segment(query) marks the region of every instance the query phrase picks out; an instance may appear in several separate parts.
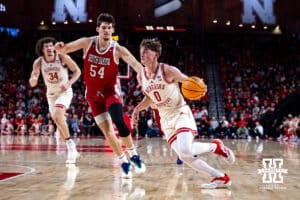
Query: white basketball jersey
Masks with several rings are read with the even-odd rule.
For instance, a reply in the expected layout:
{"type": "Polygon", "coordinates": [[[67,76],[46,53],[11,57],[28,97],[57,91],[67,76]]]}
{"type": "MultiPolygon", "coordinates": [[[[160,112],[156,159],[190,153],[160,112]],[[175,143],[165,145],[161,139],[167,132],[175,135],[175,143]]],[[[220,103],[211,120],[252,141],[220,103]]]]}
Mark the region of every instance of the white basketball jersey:
{"type": "Polygon", "coordinates": [[[60,86],[68,81],[68,68],[64,67],[60,59],[58,54],[56,54],[55,59],[53,62],[47,62],[42,56],[41,59],[41,69],[43,78],[47,88],[47,96],[54,96],[62,91],[60,86]]]}
{"type": "Polygon", "coordinates": [[[164,64],[160,62],[155,76],[153,79],[147,77],[144,67],[141,73],[142,87],[143,92],[148,96],[150,97],[153,102],[157,105],[161,117],[162,117],[169,112],[186,104],[186,103],[180,91],[178,83],[170,83],[165,80],[164,75],[164,64]]]}

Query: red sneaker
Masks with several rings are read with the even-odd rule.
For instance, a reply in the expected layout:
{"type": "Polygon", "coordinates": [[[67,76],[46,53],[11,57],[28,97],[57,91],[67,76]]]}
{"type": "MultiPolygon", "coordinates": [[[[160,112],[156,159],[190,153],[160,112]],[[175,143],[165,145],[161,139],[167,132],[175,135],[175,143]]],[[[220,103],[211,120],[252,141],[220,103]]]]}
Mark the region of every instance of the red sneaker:
{"type": "Polygon", "coordinates": [[[217,146],[214,152],[214,153],[222,156],[226,158],[230,163],[234,163],[235,161],[235,156],[231,149],[230,149],[224,145],[222,141],[218,139],[214,139],[212,142],[213,144],[214,142],[217,146]]]}
{"type": "Polygon", "coordinates": [[[222,188],[226,188],[230,186],[231,186],[231,182],[230,177],[226,174],[225,173],[223,177],[215,177],[210,183],[206,184],[202,184],[201,187],[201,188],[206,189],[211,189],[222,188]]]}

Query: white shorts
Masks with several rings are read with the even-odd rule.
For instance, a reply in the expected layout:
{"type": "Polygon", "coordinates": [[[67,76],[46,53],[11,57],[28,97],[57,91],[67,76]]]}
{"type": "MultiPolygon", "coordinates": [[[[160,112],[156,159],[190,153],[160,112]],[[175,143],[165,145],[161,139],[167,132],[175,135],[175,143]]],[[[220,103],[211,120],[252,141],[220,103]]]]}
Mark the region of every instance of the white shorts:
{"type": "Polygon", "coordinates": [[[48,96],[47,98],[49,107],[49,111],[52,115],[55,107],[59,107],[63,108],[68,109],[71,103],[72,97],[73,97],[73,93],[72,88],[69,88],[67,91],[60,93],[54,96],[48,96]]]}
{"type": "Polygon", "coordinates": [[[165,112],[160,121],[161,121],[161,126],[164,133],[169,144],[176,140],[178,134],[182,133],[183,132],[188,132],[197,133],[197,129],[194,117],[188,105],[185,105],[175,110],[171,110],[167,113],[165,112]]]}

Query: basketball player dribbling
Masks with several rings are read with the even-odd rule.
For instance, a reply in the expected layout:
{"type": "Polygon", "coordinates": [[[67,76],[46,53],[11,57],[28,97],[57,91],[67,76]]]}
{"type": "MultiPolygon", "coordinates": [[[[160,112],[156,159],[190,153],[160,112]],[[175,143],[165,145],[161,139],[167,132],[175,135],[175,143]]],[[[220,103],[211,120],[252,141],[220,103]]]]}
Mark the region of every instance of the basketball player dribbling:
{"type": "Polygon", "coordinates": [[[161,54],[162,48],[161,43],[158,41],[150,39],[144,39],[140,45],[140,56],[141,62],[145,67],[137,76],[138,81],[141,86],[145,96],[141,102],[136,107],[132,115],[132,124],[136,126],[138,119],[138,113],[149,106],[154,103],[157,107],[161,118],[161,126],[168,142],[179,157],[185,163],[197,171],[203,171],[213,176],[214,178],[209,184],[202,184],[201,188],[207,188],[211,189],[225,187],[229,187],[231,183],[230,177],[226,174],[210,166],[204,161],[200,159],[198,155],[209,152],[212,152],[226,158],[229,162],[233,163],[235,161],[235,157],[232,151],[224,145],[222,141],[217,139],[213,140],[212,143],[206,143],[194,142],[194,137],[193,132],[197,131],[195,121],[190,108],[186,103],[179,89],[178,82],[185,80],[188,77],[185,75],[176,68],[167,64],[159,63],[158,59],[161,54]]]}
{"type": "Polygon", "coordinates": [[[71,86],[80,76],[81,72],[77,64],[67,55],[59,54],[55,51],[54,46],[56,42],[55,38],[49,37],[44,37],[37,41],[36,46],[36,53],[39,57],[35,60],[33,64],[33,68],[29,82],[31,87],[36,86],[41,72],[47,89],[47,93],[46,94],[48,102],[50,114],[56,125],[60,133],[61,137],[65,140],[67,148],[68,153],[67,157],[66,164],[74,164],[79,156],[74,141],[70,138],[70,134],[67,123],[66,124],[65,114],[71,102],[73,94],[71,86]],[[71,78],[69,80],[68,70],[71,70],[73,73],[71,78]]]}
{"type": "Polygon", "coordinates": [[[133,143],[130,131],[125,122],[123,116],[122,100],[120,92],[118,89],[117,81],[119,60],[120,58],[128,64],[138,73],[143,67],[126,48],[120,45],[111,38],[114,31],[115,21],[114,17],[107,13],[101,13],[98,17],[96,31],[98,32],[98,36],[84,37],[69,43],[65,44],[62,42],[57,43],[55,47],[58,52],[68,53],[83,49],[84,71],[84,78],[86,86],[86,98],[92,112],[92,114],[97,124],[102,131],[106,139],[116,155],[119,157],[121,164],[121,168],[122,178],[132,178],[132,162],[135,168],[135,172],[140,173],[145,172],[146,168],[139,156],[133,143]],[[119,142],[115,134],[112,121],[116,125],[121,139],[125,145],[130,158],[128,159],[126,155],[123,151],[119,142]]]}

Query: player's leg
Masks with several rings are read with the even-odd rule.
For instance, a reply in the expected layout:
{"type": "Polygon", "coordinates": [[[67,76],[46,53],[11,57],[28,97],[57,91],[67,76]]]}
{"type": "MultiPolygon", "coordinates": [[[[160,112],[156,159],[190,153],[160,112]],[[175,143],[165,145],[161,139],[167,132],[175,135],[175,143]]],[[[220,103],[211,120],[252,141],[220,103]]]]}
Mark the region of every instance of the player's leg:
{"type": "Polygon", "coordinates": [[[134,164],[136,173],[143,173],[147,170],[146,169],[145,165],[141,159],[139,154],[137,153],[135,145],[133,143],[132,137],[129,129],[124,121],[122,104],[118,103],[114,103],[109,106],[108,111],[112,119],[118,130],[120,136],[123,142],[127,148],[127,151],[130,157],[131,162],[134,164]]]}
{"type": "Polygon", "coordinates": [[[71,164],[76,163],[76,159],[81,155],[77,152],[76,146],[73,140],[71,139],[69,129],[65,118],[66,110],[69,106],[71,102],[72,96],[72,90],[68,90],[57,97],[56,99],[48,98],[49,108],[51,115],[52,119],[53,119],[59,131],[61,137],[65,140],[68,152],[68,157],[66,161],[67,164],[71,164]]]}
{"type": "MultiPolygon", "coordinates": [[[[217,139],[213,140],[212,143],[207,143],[195,142],[192,136],[189,140],[191,151],[193,155],[198,155],[209,152],[212,152],[219,155],[224,157],[231,163],[235,162],[235,157],[233,152],[229,148],[225,146],[221,140],[217,139]]],[[[176,121],[173,122],[176,130],[176,134],[177,134],[191,130],[192,131],[196,131],[197,127],[192,113],[190,109],[187,106],[180,109],[180,113],[179,117],[177,117],[176,121]]]]}
{"type": "Polygon", "coordinates": [[[125,154],[122,149],[119,141],[115,134],[112,122],[112,120],[109,114],[106,110],[106,108],[105,104],[102,99],[97,101],[98,100],[92,99],[87,99],[92,112],[92,114],[98,127],[100,128],[103,133],[106,140],[113,151],[119,158],[121,165],[121,174],[122,178],[131,178],[132,176],[131,167],[132,169],[130,162],[125,154]]]}
{"type": "Polygon", "coordinates": [[[95,119],[96,123],[103,133],[108,143],[116,155],[118,156],[121,163],[121,166],[122,178],[132,178],[131,165],[125,153],[122,150],[121,145],[119,141],[114,132],[113,124],[108,112],[105,112],[101,114],[96,116],[95,119]]]}
{"type": "Polygon", "coordinates": [[[208,184],[202,184],[203,189],[204,188],[209,188],[213,189],[214,188],[228,187],[232,184],[231,183],[229,176],[222,172],[212,167],[207,163],[199,158],[198,156],[194,156],[192,152],[193,134],[189,132],[183,132],[178,135],[177,134],[177,138],[171,145],[171,146],[178,155],[184,162],[185,163],[194,169],[199,172],[203,171],[209,174],[215,178],[208,184]]]}

